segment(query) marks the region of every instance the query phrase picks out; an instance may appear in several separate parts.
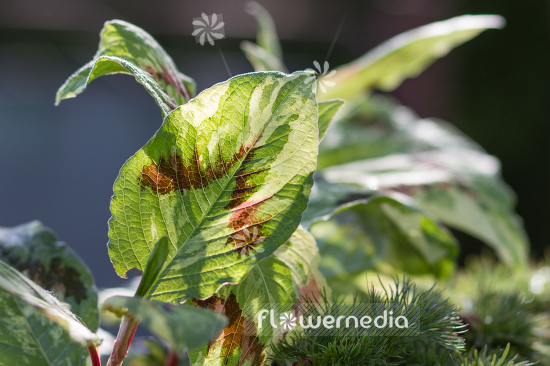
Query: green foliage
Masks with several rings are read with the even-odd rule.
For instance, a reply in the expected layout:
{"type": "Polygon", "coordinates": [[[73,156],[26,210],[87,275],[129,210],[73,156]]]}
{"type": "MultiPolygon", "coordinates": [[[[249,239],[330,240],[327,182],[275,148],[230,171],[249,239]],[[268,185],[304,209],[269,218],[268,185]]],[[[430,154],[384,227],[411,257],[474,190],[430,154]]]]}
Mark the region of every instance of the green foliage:
{"type": "Polygon", "coordinates": [[[0,260],[0,326],[1,342],[0,365],[60,365],[64,364],[83,365],[87,351],[85,346],[100,342],[98,336],[86,327],[76,315],[69,310],[67,305],[57,300],[54,296],[37,285],[15,269],[0,260]]]}
{"type": "Polygon", "coordinates": [[[342,309],[341,303],[337,299],[333,303],[325,294],[319,302],[314,299],[305,299],[305,303],[299,305],[299,309],[303,316],[317,318],[331,313],[334,317],[356,315],[362,307],[368,306],[373,318],[383,313],[392,311],[395,317],[402,315],[409,319],[414,319],[414,326],[401,332],[394,330],[390,333],[373,328],[341,328],[329,335],[321,334],[315,329],[309,328],[300,330],[290,334],[273,347],[271,358],[279,362],[298,362],[307,360],[313,365],[409,365],[408,361],[412,356],[415,344],[435,344],[447,349],[447,352],[462,350],[464,341],[458,335],[463,327],[458,320],[458,309],[443,298],[439,292],[433,289],[421,292],[409,278],[404,278],[401,283],[397,278],[393,285],[380,291],[371,286],[365,294],[356,296],[351,307],[342,309]]]}
{"type": "Polygon", "coordinates": [[[138,288],[136,289],[135,296],[142,297],[146,295],[154,284],[168,257],[170,243],[168,237],[164,236],[158,240],[149,256],[142,275],[138,288]]]}
{"type": "Polygon", "coordinates": [[[143,269],[154,245],[161,236],[168,236],[171,245],[168,257],[154,284],[147,294],[148,298],[171,302],[184,301],[192,297],[203,299],[212,296],[222,284],[240,282],[254,263],[272,253],[290,237],[300,222],[301,212],[305,209],[315,167],[318,144],[317,111],[312,82],[306,83],[309,74],[301,72],[290,75],[275,73],[256,73],[238,76],[204,91],[191,101],[172,112],[152,139],[124,164],[115,183],[111,209],[109,253],[117,273],[122,276],[131,268],[143,269]]]}
{"type": "Polygon", "coordinates": [[[336,74],[332,80],[335,84],[321,99],[330,99],[335,98],[352,99],[357,97],[363,92],[377,88],[384,91],[390,91],[396,89],[406,78],[415,77],[436,60],[446,55],[450,50],[475,37],[483,31],[493,28],[501,28],[504,24],[504,19],[498,16],[484,15],[466,15],[434,23],[408,31],[390,39],[359,58],[346,65],[341,66],[336,69],[336,74]]]}
{"type": "MultiPolygon", "coordinates": [[[[427,25],[396,36],[349,64],[336,68],[336,74],[329,80],[335,84],[316,96],[320,99],[343,98],[349,103],[336,118],[321,146],[316,177],[317,192],[313,191],[309,208],[304,214],[304,226],[308,227],[313,221],[333,215],[336,211],[374,195],[388,196],[408,206],[413,206],[441,223],[465,232],[480,239],[493,248],[504,262],[511,266],[520,267],[527,265],[528,241],[520,221],[513,212],[514,200],[513,192],[500,180],[498,160],[487,154],[476,144],[446,122],[420,118],[406,108],[368,93],[374,89],[393,90],[406,78],[416,76],[437,59],[444,56],[451,50],[488,29],[502,27],[505,21],[499,16],[478,15],[459,17],[427,25]]],[[[270,40],[278,40],[270,18],[262,32],[271,31],[270,40]]],[[[438,273],[439,267],[433,266],[423,270],[438,273]]],[[[446,261],[452,261],[454,257],[450,251],[446,261]]],[[[400,268],[400,264],[389,263],[391,267],[400,268]]],[[[419,260],[430,263],[429,259],[420,257],[419,260]]]]}
{"type": "Polygon", "coordinates": [[[484,258],[481,260],[471,261],[465,271],[458,274],[451,282],[445,293],[451,296],[452,300],[463,308],[462,319],[467,324],[469,330],[464,336],[469,347],[480,349],[486,347],[490,350],[497,350],[509,343],[511,351],[523,360],[537,361],[542,365],[550,365],[550,318],[548,312],[550,305],[550,273],[548,263],[525,269],[521,271],[511,271],[502,265],[484,258]]]}
{"type": "Polygon", "coordinates": [[[249,14],[255,17],[258,25],[257,44],[246,41],[241,42],[241,48],[256,71],[278,71],[287,72],[286,67],[283,62],[282,57],[282,52],[274,22],[267,10],[257,2],[248,2],[245,8],[249,14]]]}
{"type": "MultiPolygon", "coordinates": [[[[328,280],[337,280],[341,281],[366,271],[375,271],[381,273],[393,274],[397,271],[413,274],[434,274],[439,277],[445,278],[451,276],[454,266],[454,259],[458,253],[457,243],[451,235],[428,216],[395,200],[385,197],[375,197],[369,200],[357,200],[341,206],[326,220],[315,223],[311,228],[311,233],[316,237],[321,253],[321,270],[328,280]]],[[[313,195],[312,200],[316,199],[317,195],[313,195]]],[[[328,196],[325,191],[324,196],[328,196]]]]}
{"type": "Polygon", "coordinates": [[[324,136],[331,122],[335,115],[344,103],[344,100],[329,100],[331,101],[318,102],[318,116],[319,136],[320,141],[324,136]]]}
{"type": "Polygon", "coordinates": [[[528,361],[518,361],[516,356],[510,356],[510,347],[508,344],[504,349],[489,351],[485,347],[481,352],[477,349],[473,348],[466,352],[461,353],[453,352],[449,352],[441,347],[436,345],[432,345],[428,346],[424,344],[419,345],[417,344],[410,360],[408,365],[439,366],[527,366],[536,364],[528,361]]]}
{"type": "Polygon", "coordinates": [[[208,310],[187,306],[178,306],[147,300],[137,297],[114,296],[106,300],[103,305],[103,310],[107,310],[121,316],[125,315],[136,319],[158,337],[166,341],[174,352],[181,353],[185,347],[196,348],[211,340],[228,324],[225,316],[208,310]]]}
{"type": "Polygon", "coordinates": [[[164,117],[178,106],[187,102],[195,94],[195,84],[193,80],[178,71],[173,61],[153,37],[142,29],[132,24],[119,20],[107,21],[101,31],[99,48],[93,59],[68,78],[58,91],[56,97],[56,105],[60,103],[63,99],[72,98],[83,92],[89,83],[100,76],[120,73],[133,75],[139,83],[143,85],[159,106],[164,117]]]}
{"type": "Polygon", "coordinates": [[[90,330],[97,331],[99,323],[98,297],[91,272],[81,259],[75,254],[73,250],[63,243],[58,241],[54,233],[37,220],[29,223],[10,228],[0,228],[0,259],[25,275],[47,291],[51,291],[58,299],[70,305],[71,311],[79,317],[90,330]]]}
{"type": "Polygon", "coordinates": [[[315,241],[311,235],[301,228],[297,229],[291,237],[289,241],[275,251],[273,255],[257,263],[251,268],[243,281],[236,285],[227,286],[219,291],[215,301],[208,300],[200,305],[226,314],[230,320],[229,327],[218,337],[214,343],[190,353],[192,365],[216,365],[241,361],[256,365],[264,358],[263,350],[269,347],[271,343],[278,340],[282,335],[281,329],[273,329],[267,326],[259,329],[257,314],[263,309],[272,309],[286,305],[290,308],[304,294],[316,293],[327,287],[325,280],[318,271],[319,255],[315,241]]]}
{"type": "Polygon", "coordinates": [[[441,223],[465,232],[481,240],[493,248],[500,258],[511,267],[523,267],[527,265],[528,242],[521,223],[513,211],[515,200],[512,191],[500,180],[498,160],[484,152],[481,148],[449,124],[439,120],[421,119],[408,109],[384,98],[377,96],[363,99],[360,104],[335,121],[321,145],[315,189],[312,193],[309,209],[303,214],[307,224],[311,223],[332,212],[370,197],[380,195],[390,197],[405,205],[412,206],[441,223]]]}
{"type": "MultiPolygon", "coordinates": [[[[162,110],[163,123],[151,140],[124,164],[115,182],[109,225],[109,254],[116,272],[123,277],[133,267],[144,272],[134,297],[113,296],[105,300],[101,308],[125,316],[108,366],[121,365],[139,321],[170,347],[171,362],[163,345],[150,341],[148,355],[135,354],[132,365],[171,363],[188,347],[193,366],[266,365],[272,361],[320,365],[528,365],[527,359],[549,364],[549,336],[539,320],[547,320],[548,296],[527,297],[524,291],[492,291],[480,287],[461,297],[457,290],[451,298],[466,308],[458,320],[459,309],[433,288],[422,291],[407,277],[377,291],[373,284],[353,298],[351,307],[342,306],[342,299],[331,299],[331,291],[348,298],[356,288],[356,279],[370,272],[394,275],[405,272],[447,279],[454,272],[458,243],[444,225],[466,232],[488,244],[509,269],[523,275],[515,289],[531,284],[536,275],[527,273],[528,242],[520,221],[513,211],[514,195],[500,178],[500,163],[447,122],[420,118],[406,108],[370,92],[375,89],[393,90],[406,78],[416,76],[438,58],[487,29],[502,27],[502,17],[481,15],[460,17],[428,25],[399,35],[336,71],[333,88],[316,90],[315,74],[311,71],[287,73],[274,21],[261,5],[251,2],[246,9],[258,22],[257,44],[243,41],[242,48],[257,72],[239,75],[196,94],[193,80],[181,73],[161,46],[146,31],[121,20],[105,22],[96,56],[61,85],[55,103],[80,94],[96,77],[118,73],[132,74],[153,97],[162,110]],[[259,310],[286,306],[303,316],[354,315],[366,304],[374,317],[386,312],[412,320],[407,330],[364,328],[342,328],[318,335],[313,327],[286,332],[283,328],[259,327],[259,310]],[[470,332],[461,338],[465,322],[470,332]],[[517,358],[508,358],[508,352],[518,353],[517,358]],[[461,353],[465,340],[469,350],[461,353]]],[[[12,229],[0,229],[0,258],[30,277],[37,284],[0,260],[0,342],[8,347],[0,353],[0,364],[83,364],[86,344],[93,355],[98,320],[97,297],[91,275],[78,258],[37,222],[12,229]],[[73,314],[55,296],[73,306],[73,314]]]]}

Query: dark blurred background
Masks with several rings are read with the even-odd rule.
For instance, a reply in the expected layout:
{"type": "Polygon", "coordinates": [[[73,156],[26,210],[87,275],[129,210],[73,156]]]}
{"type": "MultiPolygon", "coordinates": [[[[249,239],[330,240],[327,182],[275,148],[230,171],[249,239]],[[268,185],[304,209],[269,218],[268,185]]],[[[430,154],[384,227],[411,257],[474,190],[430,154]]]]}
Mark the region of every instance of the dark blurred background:
{"type": "MultiPolygon", "coordinates": [[[[93,270],[99,287],[121,284],[110,264],[106,248],[110,198],[114,179],[125,160],[146,143],[162,122],[160,111],[146,91],[129,76],[111,76],[98,79],[78,98],[63,102],[59,108],[53,105],[56,90],[69,75],[94,55],[103,21],[115,18],[130,21],[152,33],[173,57],[180,70],[196,79],[199,91],[229,77],[216,47],[198,45],[192,36],[192,19],[203,13],[221,13],[225,22],[226,39],[217,42],[233,75],[253,70],[238,47],[242,39],[255,39],[256,25],[254,19],[243,10],[245,1],[126,0],[122,1],[94,0],[0,0],[0,226],[12,226],[35,219],[41,220],[79,253],[93,270]]],[[[418,78],[406,81],[394,94],[401,102],[413,108],[423,117],[439,117],[452,122],[502,161],[504,178],[513,187],[519,198],[517,210],[523,218],[533,246],[532,257],[539,258],[550,241],[550,158],[549,119],[550,73],[548,69],[550,50],[550,3],[542,0],[374,0],[362,1],[340,0],[279,0],[260,2],[271,12],[277,24],[289,70],[311,68],[313,60],[324,60],[341,23],[341,32],[328,60],[333,67],[352,60],[388,38],[413,27],[463,14],[501,14],[508,22],[506,29],[487,31],[439,61],[418,78]]],[[[476,242],[470,240],[465,253],[478,250],[476,242]]]]}

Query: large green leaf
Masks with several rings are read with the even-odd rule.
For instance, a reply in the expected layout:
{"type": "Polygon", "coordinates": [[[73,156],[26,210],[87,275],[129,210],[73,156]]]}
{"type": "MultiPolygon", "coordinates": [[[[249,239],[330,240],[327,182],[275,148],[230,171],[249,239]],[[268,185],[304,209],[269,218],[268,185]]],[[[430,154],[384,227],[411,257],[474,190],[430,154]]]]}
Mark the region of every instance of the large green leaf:
{"type": "Polygon", "coordinates": [[[280,328],[275,329],[268,326],[258,327],[258,314],[262,309],[280,311],[289,310],[303,296],[315,296],[322,288],[326,288],[326,282],[318,269],[320,258],[315,241],[309,233],[299,227],[286,244],[280,247],[269,257],[255,264],[241,283],[225,287],[215,296],[204,301],[197,301],[198,305],[226,314],[230,320],[230,324],[216,340],[207,347],[195,351],[190,354],[193,365],[260,365],[265,358],[265,353],[271,344],[279,339],[282,333],[280,328]]]}
{"type": "Polygon", "coordinates": [[[423,213],[387,197],[375,197],[369,200],[356,200],[349,204],[340,206],[331,216],[312,225],[311,230],[318,243],[321,256],[321,270],[327,279],[343,278],[370,270],[382,273],[392,274],[403,272],[417,275],[426,274],[433,274],[439,277],[448,277],[452,272],[458,249],[457,244],[451,234],[423,213]]]}
{"type": "Polygon", "coordinates": [[[377,194],[390,196],[404,203],[420,209],[445,224],[474,236],[492,247],[503,261],[512,266],[525,265],[527,261],[528,241],[520,221],[513,210],[515,199],[513,192],[500,179],[500,164],[496,158],[487,154],[476,144],[451,125],[442,121],[430,119],[421,119],[408,108],[398,105],[378,96],[361,100],[342,114],[343,118],[333,122],[333,126],[321,145],[319,166],[324,167],[316,179],[317,189],[313,191],[308,210],[304,215],[305,226],[323,215],[329,214],[338,205],[377,194]]]}
{"type": "Polygon", "coordinates": [[[323,170],[324,178],[329,182],[350,184],[356,189],[361,189],[365,195],[376,193],[390,196],[407,204],[414,206],[435,217],[443,223],[480,239],[493,248],[502,260],[510,266],[523,266],[527,264],[528,256],[528,241],[520,221],[513,211],[514,198],[508,187],[503,184],[495,175],[498,171],[498,162],[493,158],[483,153],[465,150],[460,152],[431,151],[411,154],[398,154],[355,162],[332,167],[323,170]]]}
{"type": "Polygon", "coordinates": [[[98,302],[98,297],[91,272],[78,256],[68,247],[64,243],[58,242],[53,232],[46,228],[38,220],[12,228],[0,228],[0,259],[21,272],[43,288],[54,293],[58,299],[69,304],[73,313],[80,317],[91,330],[96,331],[99,325],[98,302]]]}
{"type": "Polygon", "coordinates": [[[255,17],[258,25],[257,44],[246,41],[242,42],[241,47],[247,58],[253,66],[256,71],[279,71],[286,72],[286,68],[282,59],[282,52],[274,22],[267,10],[257,2],[253,1],[247,3],[245,8],[247,12],[255,17]]]}
{"type": "Polygon", "coordinates": [[[215,312],[190,306],[181,306],[168,304],[155,301],[149,301],[139,297],[114,296],[105,300],[102,306],[103,310],[107,310],[121,316],[125,315],[134,318],[150,330],[153,334],[167,342],[176,354],[180,354],[186,347],[197,348],[215,338],[228,323],[226,317],[215,312]]]}
{"type": "Polygon", "coordinates": [[[72,313],[68,310],[68,306],[40,287],[12,267],[0,261],[0,365],[64,365],[68,366],[84,364],[87,352],[86,345],[99,342],[98,336],[91,331],[72,313]]]}
{"type": "Polygon", "coordinates": [[[141,28],[121,20],[113,20],[105,23],[100,35],[100,41],[97,53],[92,60],[68,78],[58,91],[56,97],[56,105],[65,99],[74,97],[83,92],[88,84],[96,78],[104,75],[121,73],[133,75],[146,89],[154,98],[165,116],[178,106],[185,103],[194,96],[195,88],[194,81],[185,75],[178,71],[173,61],[155,39],[141,28]]]}
{"type": "Polygon", "coordinates": [[[362,92],[377,88],[384,91],[390,91],[398,87],[405,78],[415,77],[419,74],[436,60],[446,55],[454,48],[475,37],[483,31],[493,28],[501,28],[504,24],[503,17],[492,15],[464,15],[447,20],[430,24],[405,32],[390,39],[351,63],[338,67],[335,75],[330,79],[336,84],[327,90],[325,94],[318,95],[320,99],[325,99],[341,98],[346,99],[354,97],[362,92]]]}
{"type": "Polygon", "coordinates": [[[317,107],[311,73],[300,72],[289,75],[273,72],[243,74],[209,88],[170,114],[154,137],[123,166],[115,183],[111,209],[109,253],[117,273],[123,277],[130,268],[143,269],[154,244],[163,236],[168,236],[171,245],[168,259],[147,297],[168,302],[185,300],[190,297],[202,299],[209,297],[223,284],[240,282],[254,263],[268,256],[288,240],[300,222],[302,212],[306,207],[315,167],[318,148],[317,107]],[[264,252],[252,256],[261,247],[264,252]]]}

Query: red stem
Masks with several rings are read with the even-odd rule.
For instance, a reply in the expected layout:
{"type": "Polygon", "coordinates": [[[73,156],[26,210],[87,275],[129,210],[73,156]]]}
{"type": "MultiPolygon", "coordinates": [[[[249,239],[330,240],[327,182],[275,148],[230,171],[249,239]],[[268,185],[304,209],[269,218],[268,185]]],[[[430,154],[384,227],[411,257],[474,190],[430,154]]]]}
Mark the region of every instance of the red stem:
{"type": "Polygon", "coordinates": [[[125,315],[122,319],[112,353],[108,361],[107,366],[120,366],[127,354],[130,345],[132,341],[136,331],[139,323],[134,319],[125,315]]]}
{"type": "Polygon", "coordinates": [[[167,357],[165,361],[165,366],[178,366],[179,364],[179,357],[171,348],[170,350],[167,357]]]}
{"type": "Polygon", "coordinates": [[[97,347],[94,345],[89,345],[88,348],[90,355],[92,363],[92,366],[101,366],[101,362],[97,347]]]}

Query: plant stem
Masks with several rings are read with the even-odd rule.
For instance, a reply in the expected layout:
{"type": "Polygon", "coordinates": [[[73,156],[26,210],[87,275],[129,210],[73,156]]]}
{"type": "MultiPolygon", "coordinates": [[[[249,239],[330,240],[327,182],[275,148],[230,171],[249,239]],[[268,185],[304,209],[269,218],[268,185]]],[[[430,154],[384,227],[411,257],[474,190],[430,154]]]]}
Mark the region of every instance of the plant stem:
{"type": "Polygon", "coordinates": [[[128,350],[138,326],[139,322],[132,318],[128,316],[124,316],[122,319],[112,353],[108,361],[107,366],[120,366],[127,354],[128,350]]]}
{"type": "Polygon", "coordinates": [[[178,366],[180,361],[178,356],[171,348],[170,350],[167,357],[165,361],[165,366],[178,366]]]}
{"type": "Polygon", "coordinates": [[[89,345],[88,348],[89,351],[92,364],[92,366],[101,366],[101,362],[97,347],[96,346],[92,344],[93,345],[89,345]]]}

